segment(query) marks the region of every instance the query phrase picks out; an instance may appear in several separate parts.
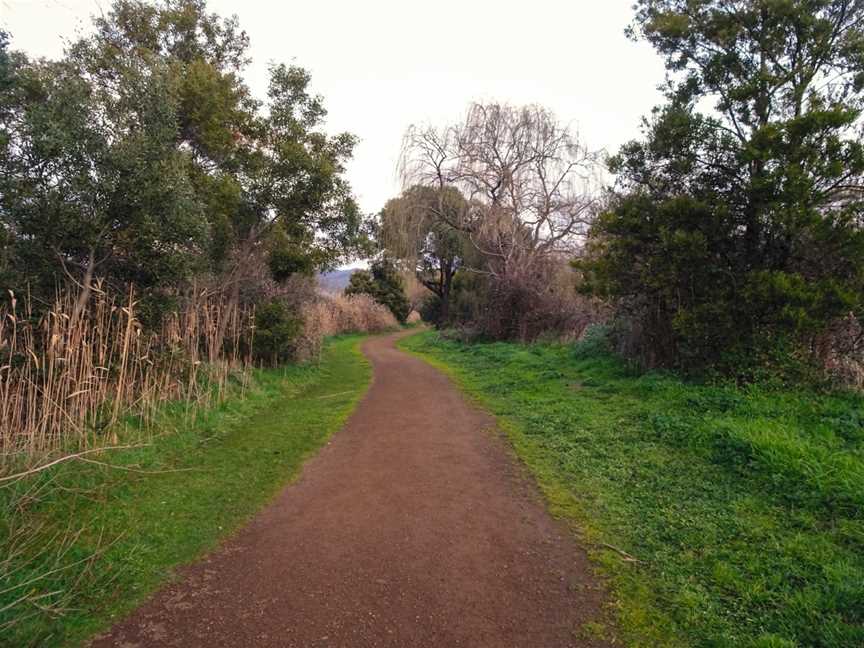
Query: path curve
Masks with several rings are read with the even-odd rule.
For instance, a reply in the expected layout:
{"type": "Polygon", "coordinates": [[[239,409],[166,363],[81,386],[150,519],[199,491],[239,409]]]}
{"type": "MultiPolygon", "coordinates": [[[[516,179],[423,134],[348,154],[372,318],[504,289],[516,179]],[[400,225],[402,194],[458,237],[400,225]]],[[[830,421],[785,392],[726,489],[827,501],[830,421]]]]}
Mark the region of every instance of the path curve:
{"type": "Polygon", "coordinates": [[[238,533],[205,559],[180,570],[178,580],[161,590],[131,616],[91,643],[94,648],[117,646],[124,648],[176,647],[383,648],[551,648],[604,646],[580,630],[584,622],[599,619],[603,597],[585,556],[565,528],[550,518],[537,492],[495,431],[492,418],[470,405],[445,376],[427,364],[394,348],[401,333],[367,340],[362,349],[374,366],[374,382],[343,430],[303,467],[301,476],[238,533]]]}

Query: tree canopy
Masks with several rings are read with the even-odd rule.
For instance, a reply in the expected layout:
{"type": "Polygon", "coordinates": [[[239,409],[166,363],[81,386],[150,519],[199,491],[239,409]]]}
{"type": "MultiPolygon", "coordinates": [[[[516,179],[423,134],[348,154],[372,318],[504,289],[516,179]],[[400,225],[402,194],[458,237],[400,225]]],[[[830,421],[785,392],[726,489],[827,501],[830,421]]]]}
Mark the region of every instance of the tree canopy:
{"type": "Polygon", "coordinates": [[[439,306],[438,319],[443,322],[448,321],[451,292],[455,275],[468,259],[477,256],[464,231],[453,225],[467,209],[467,202],[460,192],[453,187],[437,188],[419,185],[407,189],[399,197],[389,200],[380,214],[379,241],[386,253],[401,259],[414,274],[419,282],[437,298],[439,306]]]}
{"type": "Polygon", "coordinates": [[[116,0],[109,11],[94,20],[94,33],[71,44],[60,61],[30,60],[20,52],[8,52],[5,36],[0,39],[0,159],[3,280],[11,287],[29,285],[43,295],[70,278],[88,290],[96,274],[117,288],[132,284],[145,291],[159,292],[203,276],[223,276],[223,283],[238,283],[258,265],[268,268],[274,281],[332,266],[359,250],[361,217],[343,173],[356,141],[352,134],[329,135],[322,129],[326,114],[321,97],[310,92],[310,75],[299,66],[272,65],[268,95],[264,101],[254,98],[242,78],[248,59],[248,38],[234,18],[225,19],[208,12],[204,0],[167,0],[155,3],[132,0],[116,0]]]}
{"type": "Polygon", "coordinates": [[[716,1],[640,0],[631,34],[652,43],[667,61],[667,103],[645,121],[644,140],[628,143],[610,163],[618,178],[608,209],[593,226],[587,258],[580,262],[590,292],[619,299],[640,324],[644,354],[650,362],[688,366],[744,365],[785,346],[804,350],[831,322],[850,313],[861,315],[864,283],[864,235],[862,231],[864,155],[861,139],[862,88],[864,84],[864,3],[850,0],[720,2],[716,1]]]}

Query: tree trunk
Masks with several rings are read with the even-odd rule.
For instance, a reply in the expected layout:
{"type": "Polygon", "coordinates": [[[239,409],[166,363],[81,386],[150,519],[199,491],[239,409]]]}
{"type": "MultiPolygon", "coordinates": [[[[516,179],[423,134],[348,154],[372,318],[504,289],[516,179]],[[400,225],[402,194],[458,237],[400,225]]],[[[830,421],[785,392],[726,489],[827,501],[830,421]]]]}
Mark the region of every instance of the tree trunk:
{"type": "Polygon", "coordinates": [[[92,285],[95,269],[95,249],[91,248],[81,285],[81,291],[78,296],[73,309],[72,317],[72,321],[77,321],[79,317],[83,314],[89,300],[92,290],[92,285]]]}
{"type": "Polygon", "coordinates": [[[450,313],[450,298],[452,283],[454,272],[452,263],[447,263],[443,268],[444,281],[441,287],[441,322],[445,324],[449,321],[450,313]]]}

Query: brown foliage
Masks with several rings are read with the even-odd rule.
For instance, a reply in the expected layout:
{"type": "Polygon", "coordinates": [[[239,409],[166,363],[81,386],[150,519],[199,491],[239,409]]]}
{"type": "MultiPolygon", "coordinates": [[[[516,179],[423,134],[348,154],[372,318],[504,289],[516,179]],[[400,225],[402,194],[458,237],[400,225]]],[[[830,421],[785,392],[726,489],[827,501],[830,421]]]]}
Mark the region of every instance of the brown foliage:
{"type": "Polygon", "coordinates": [[[532,254],[527,256],[522,264],[509,264],[506,271],[489,275],[486,284],[484,309],[478,314],[476,324],[482,334],[497,339],[515,339],[521,341],[531,341],[541,338],[561,340],[577,340],[590,325],[604,321],[608,316],[606,308],[598,301],[580,295],[576,290],[574,272],[564,260],[549,256],[532,254]]]}
{"type": "Polygon", "coordinates": [[[864,389],[864,327],[860,319],[851,314],[846,317],[833,323],[823,334],[818,337],[814,345],[813,350],[820,363],[832,381],[847,387],[859,390],[864,389]]]}
{"type": "Polygon", "coordinates": [[[322,292],[301,307],[303,326],[300,340],[297,344],[299,359],[304,360],[319,357],[324,339],[329,336],[348,333],[369,333],[380,332],[399,327],[398,323],[388,308],[378,303],[370,296],[365,294],[345,295],[336,295],[322,292]]]}

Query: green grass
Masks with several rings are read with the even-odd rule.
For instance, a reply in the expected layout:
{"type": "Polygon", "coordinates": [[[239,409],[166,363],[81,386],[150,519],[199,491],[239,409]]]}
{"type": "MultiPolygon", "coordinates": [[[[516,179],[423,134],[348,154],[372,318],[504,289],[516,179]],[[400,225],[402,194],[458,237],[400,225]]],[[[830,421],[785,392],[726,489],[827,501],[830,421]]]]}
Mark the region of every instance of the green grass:
{"type": "Polygon", "coordinates": [[[148,594],[171,577],[172,569],[203,554],[260,509],[298,470],[304,460],[341,427],[370,382],[371,368],[358,350],[359,336],[331,339],[319,364],[256,372],[254,388],[243,397],[237,395],[199,417],[193,425],[184,425],[183,407],[179,403],[166,411],[157,434],[148,447],[99,454],[95,459],[149,474],[72,461],[0,492],[0,561],[16,549],[10,538],[18,528],[28,544],[9,564],[14,570],[0,584],[0,610],[27,593],[48,594],[45,598],[0,612],[0,622],[19,621],[0,634],[0,644],[14,647],[76,645],[141,603],[148,594]],[[73,608],[60,615],[51,614],[50,607],[60,604],[73,608]],[[53,569],[60,571],[27,585],[30,580],[53,569]]]}
{"type": "Polygon", "coordinates": [[[428,331],[403,340],[402,346],[447,371],[463,388],[497,416],[516,451],[536,477],[555,514],[572,521],[609,581],[621,637],[631,646],[673,646],[783,648],[864,646],[864,398],[850,394],[692,384],[662,373],[637,374],[595,340],[575,345],[460,344],[428,331]],[[605,543],[640,561],[633,563],[605,543]]]}

